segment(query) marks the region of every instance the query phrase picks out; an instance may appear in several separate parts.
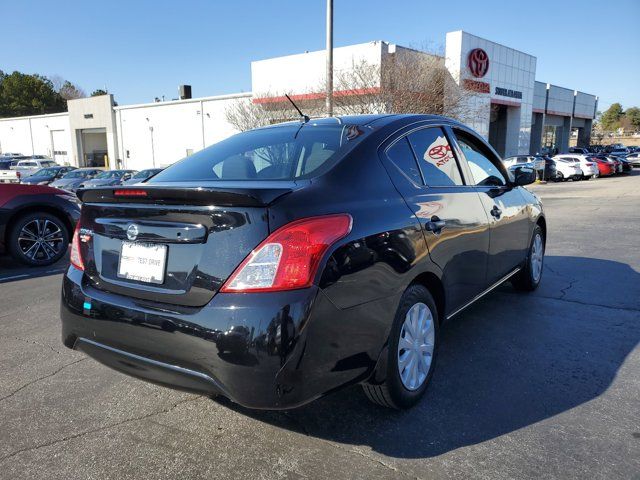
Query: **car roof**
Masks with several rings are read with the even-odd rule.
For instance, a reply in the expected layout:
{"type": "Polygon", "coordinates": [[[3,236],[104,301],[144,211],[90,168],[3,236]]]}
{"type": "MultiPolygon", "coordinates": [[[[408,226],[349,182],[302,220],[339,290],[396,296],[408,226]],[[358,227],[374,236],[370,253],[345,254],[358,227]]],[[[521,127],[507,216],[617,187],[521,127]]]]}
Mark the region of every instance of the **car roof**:
{"type": "MultiPolygon", "coordinates": [[[[407,123],[422,121],[435,121],[445,123],[462,124],[451,118],[438,115],[422,114],[368,114],[366,115],[351,115],[328,117],[310,119],[307,123],[311,125],[326,125],[345,124],[363,126],[375,124],[377,126],[383,126],[403,120],[407,123]]],[[[294,125],[300,125],[300,121],[291,121],[262,127],[260,129],[266,129],[279,128],[294,125]]]]}

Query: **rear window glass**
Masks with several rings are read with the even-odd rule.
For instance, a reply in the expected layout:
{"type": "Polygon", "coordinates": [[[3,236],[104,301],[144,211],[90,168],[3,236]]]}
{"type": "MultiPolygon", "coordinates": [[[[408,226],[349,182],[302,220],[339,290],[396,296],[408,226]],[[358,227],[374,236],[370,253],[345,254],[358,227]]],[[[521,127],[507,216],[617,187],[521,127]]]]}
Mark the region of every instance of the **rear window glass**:
{"type": "Polygon", "coordinates": [[[413,153],[406,137],[403,137],[386,151],[387,155],[396,166],[409,178],[415,183],[419,185],[423,184],[419,168],[413,153]]]}
{"type": "Polygon", "coordinates": [[[443,131],[439,128],[426,128],[408,135],[409,141],[415,153],[424,176],[425,182],[428,186],[452,186],[463,185],[462,177],[458,165],[443,131]]]}
{"type": "Polygon", "coordinates": [[[233,136],[196,153],[167,168],[150,179],[148,183],[191,181],[239,180],[287,180],[317,176],[325,171],[346,153],[361,141],[368,129],[361,126],[341,124],[336,120],[335,124],[290,124],[283,126],[248,131],[233,136]]]}

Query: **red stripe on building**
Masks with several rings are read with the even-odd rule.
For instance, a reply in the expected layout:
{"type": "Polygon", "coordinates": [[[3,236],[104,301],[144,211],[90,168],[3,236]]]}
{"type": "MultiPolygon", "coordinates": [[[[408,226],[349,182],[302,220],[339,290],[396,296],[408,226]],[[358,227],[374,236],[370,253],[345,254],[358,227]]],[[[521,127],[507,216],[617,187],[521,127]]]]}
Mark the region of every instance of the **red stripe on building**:
{"type": "MultiPolygon", "coordinates": [[[[380,91],[380,87],[372,87],[368,88],[335,91],[332,95],[335,97],[352,96],[374,94],[378,94],[380,91]]],[[[293,95],[289,95],[292,100],[294,101],[317,100],[325,98],[326,94],[325,92],[320,92],[316,93],[309,93],[293,95]]],[[[252,99],[252,102],[258,104],[263,104],[287,102],[286,96],[276,96],[274,97],[264,97],[252,99]]]]}

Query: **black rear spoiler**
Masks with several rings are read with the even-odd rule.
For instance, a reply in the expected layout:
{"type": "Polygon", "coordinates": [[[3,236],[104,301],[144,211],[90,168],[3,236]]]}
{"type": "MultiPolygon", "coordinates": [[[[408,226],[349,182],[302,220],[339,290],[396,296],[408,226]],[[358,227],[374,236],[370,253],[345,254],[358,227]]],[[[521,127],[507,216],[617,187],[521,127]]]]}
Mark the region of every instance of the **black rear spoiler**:
{"type": "Polygon", "coordinates": [[[170,185],[140,185],[101,187],[80,189],[75,193],[83,203],[117,203],[140,204],[220,206],[237,206],[256,207],[267,206],[282,196],[300,187],[296,182],[272,182],[258,186],[247,186],[245,181],[245,185],[236,187],[191,186],[170,185]]]}

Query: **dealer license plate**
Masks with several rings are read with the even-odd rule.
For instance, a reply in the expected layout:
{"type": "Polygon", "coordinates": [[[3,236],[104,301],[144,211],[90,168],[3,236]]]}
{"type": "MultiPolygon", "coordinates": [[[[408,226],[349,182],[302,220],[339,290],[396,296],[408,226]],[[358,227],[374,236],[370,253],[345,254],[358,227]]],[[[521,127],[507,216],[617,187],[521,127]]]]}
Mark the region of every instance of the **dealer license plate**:
{"type": "Polygon", "coordinates": [[[167,246],[165,245],[123,241],[121,247],[120,258],[118,268],[118,277],[127,279],[156,284],[162,284],[164,281],[164,276],[167,253],[167,246]]]}

